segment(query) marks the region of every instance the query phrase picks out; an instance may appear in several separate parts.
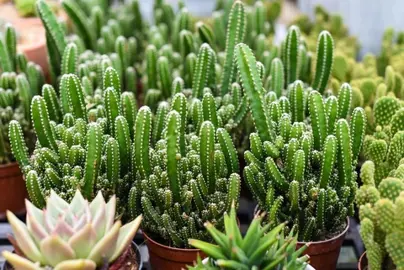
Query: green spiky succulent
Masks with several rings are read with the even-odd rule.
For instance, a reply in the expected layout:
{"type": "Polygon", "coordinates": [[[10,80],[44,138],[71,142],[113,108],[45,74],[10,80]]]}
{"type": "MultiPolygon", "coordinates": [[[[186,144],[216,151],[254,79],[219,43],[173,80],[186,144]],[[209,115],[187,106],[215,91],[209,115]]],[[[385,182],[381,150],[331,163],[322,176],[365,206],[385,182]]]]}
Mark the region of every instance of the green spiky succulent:
{"type": "Polygon", "coordinates": [[[189,239],[189,244],[194,247],[199,249],[209,256],[208,262],[204,263],[199,259],[194,267],[188,266],[188,269],[207,269],[211,270],[228,269],[288,269],[292,270],[305,269],[309,258],[307,255],[301,256],[307,246],[303,246],[296,251],[297,238],[291,232],[288,236],[284,237],[284,230],[285,224],[283,223],[270,230],[270,225],[261,226],[262,220],[265,214],[257,214],[251,223],[244,237],[243,238],[237,224],[236,211],[232,206],[230,213],[226,213],[224,217],[225,221],[225,233],[219,231],[215,226],[208,222],[205,227],[215,241],[215,245],[210,243],[195,239],[189,239]]]}
{"type": "Polygon", "coordinates": [[[209,235],[203,230],[203,224],[208,221],[223,229],[223,213],[229,211],[233,200],[237,202],[240,189],[239,163],[236,150],[227,131],[217,127],[217,121],[215,113],[215,106],[204,99],[202,103],[201,111],[193,111],[191,115],[187,115],[193,103],[188,103],[183,93],[177,93],[173,98],[171,105],[161,102],[153,122],[151,110],[147,107],[142,107],[136,117],[132,166],[135,179],[129,197],[129,203],[132,217],[144,212],[144,230],[153,238],[165,244],[176,247],[188,247],[188,238],[194,238],[204,240],[210,240],[209,235]]]}
{"type": "Polygon", "coordinates": [[[294,82],[289,91],[289,97],[271,101],[265,100],[262,91],[262,84],[258,72],[255,58],[250,48],[244,44],[239,44],[236,48],[237,65],[252,114],[257,132],[250,134],[250,150],[244,154],[247,165],[244,169],[244,176],[247,184],[257,200],[260,208],[268,212],[268,218],[274,225],[288,221],[287,230],[294,228],[299,234],[299,240],[308,241],[323,240],[335,233],[342,231],[346,225],[346,219],[349,214],[353,214],[353,203],[357,186],[356,180],[357,176],[354,170],[365,134],[366,120],[365,110],[357,107],[350,116],[349,112],[352,90],[348,84],[341,86],[339,97],[331,96],[324,100],[320,93],[305,87],[301,81],[294,82]]]}
{"type": "Polygon", "coordinates": [[[15,160],[11,153],[10,144],[8,135],[9,125],[10,121],[14,120],[19,122],[22,127],[21,132],[25,135],[25,139],[31,151],[34,144],[32,136],[32,127],[30,123],[30,104],[32,97],[38,93],[39,86],[43,83],[44,80],[42,71],[40,67],[32,62],[28,62],[23,54],[17,54],[17,44],[16,33],[13,27],[9,24],[7,24],[0,40],[0,164],[8,163],[15,160]]]}
{"type": "Polygon", "coordinates": [[[116,199],[113,195],[107,204],[100,192],[90,204],[78,190],[70,204],[65,201],[52,191],[50,196],[47,200],[45,209],[37,208],[26,199],[27,217],[27,225],[22,222],[11,212],[7,212],[7,216],[15,236],[16,244],[23,254],[18,255],[7,251],[3,251],[3,257],[17,269],[50,269],[48,268],[63,270],[83,269],[94,270],[98,267],[107,267],[117,259],[127,250],[141,223],[142,215],[123,226],[120,220],[115,221],[116,199]]]}
{"type": "Polygon", "coordinates": [[[360,208],[359,213],[361,224],[360,234],[368,253],[366,253],[370,269],[378,270],[385,269],[403,269],[404,235],[402,226],[403,222],[403,217],[402,213],[404,205],[404,160],[402,159],[397,167],[392,170],[387,177],[378,182],[375,172],[378,170],[372,161],[366,161],[361,168],[361,178],[363,182],[363,186],[357,191],[356,202],[360,208]]]}

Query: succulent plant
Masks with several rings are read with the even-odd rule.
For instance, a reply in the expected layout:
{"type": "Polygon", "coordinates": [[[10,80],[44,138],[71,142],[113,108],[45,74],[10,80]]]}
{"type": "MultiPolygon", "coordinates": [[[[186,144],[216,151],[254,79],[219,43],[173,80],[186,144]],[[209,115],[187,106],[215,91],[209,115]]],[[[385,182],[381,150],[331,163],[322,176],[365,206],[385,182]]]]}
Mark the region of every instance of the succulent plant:
{"type": "Polygon", "coordinates": [[[366,161],[361,168],[361,177],[363,184],[358,191],[356,198],[357,203],[360,207],[359,214],[361,222],[360,234],[367,250],[367,256],[369,268],[373,270],[384,269],[404,269],[403,258],[403,240],[404,234],[402,226],[403,222],[403,218],[402,214],[404,203],[404,160],[402,159],[397,167],[390,172],[389,175],[378,183],[375,177],[376,167],[372,161],[366,161]]]}
{"type": "Polygon", "coordinates": [[[287,231],[294,229],[299,233],[299,240],[307,241],[324,240],[331,234],[341,231],[345,228],[348,214],[353,214],[353,203],[357,186],[356,180],[357,176],[354,170],[365,136],[366,118],[365,111],[361,108],[356,108],[350,116],[350,125],[348,121],[352,89],[347,83],[342,86],[337,97],[331,96],[324,100],[320,93],[305,87],[301,81],[297,81],[290,87],[289,98],[283,97],[278,100],[269,101],[264,99],[261,82],[253,52],[244,44],[239,44],[236,48],[237,63],[243,87],[246,93],[257,132],[250,134],[250,150],[244,154],[247,165],[244,169],[244,177],[249,187],[259,204],[259,208],[268,212],[268,218],[274,225],[288,221],[287,231]]]}
{"type": "Polygon", "coordinates": [[[71,35],[67,35],[66,31],[53,12],[48,4],[43,0],[39,0],[36,4],[37,11],[41,19],[46,30],[48,53],[49,60],[54,81],[60,76],[64,74],[62,68],[62,60],[66,47],[69,42],[76,43],[79,55],[88,49],[104,54],[113,54],[119,64],[122,76],[121,75],[122,82],[126,81],[125,75],[132,72],[139,53],[143,45],[141,42],[144,34],[144,23],[140,13],[138,0],[133,0],[129,1],[125,4],[121,3],[115,7],[109,6],[108,2],[103,0],[85,1],[78,1],[66,0],[62,1],[62,6],[74,25],[75,33],[71,35]]]}
{"type": "Polygon", "coordinates": [[[225,213],[225,232],[219,231],[214,225],[209,222],[205,223],[205,227],[214,240],[214,244],[196,239],[189,239],[189,244],[194,247],[199,249],[209,256],[208,262],[203,264],[199,257],[197,264],[193,267],[188,267],[188,269],[207,269],[211,270],[220,269],[291,269],[289,270],[306,269],[308,255],[301,256],[307,245],[296,250],[297,239],[291,231],[285,238],[284,231],[285,224],[283,223],[270,230],[270,225],[261,225],[264,214],[257,214],[252,221],[244,237],[243,237],[237,224],[236,211],[233,206],[229,213],[225,213]]]}
{"type": "Polygon", "coordinates": [[[27,225],[19,220],[12,212],[8,211],[7,216],[13,231],[18,248],[23,252],[22,256],[7,251],[3,251],[3,257],[17,269],[47,269],[51,267],[55,269],[94,269],[115,261],[129,246],[140,225],[142,219],[142,215],[123,226],[120,220],[115,221],[116,199],[113,195],[107,204],[100,191],[91,203],[84,199],[81,193],[77,190],[73,199],[70,204],[61,198],[53,191],[47,199],[46,208],[42,210],[26,200],[27,216],[26,214],[27,225]]]}
{"type": "Polygon", "coordinates": [[[136,216],[140,212],[144,213],[144,230],[153,238],[168,245],[176,247],[188,247],[188,238],[211,239],[203,229],[203,223],[209,221],[223,228],[223,213],[229,210],[233,200],[237,202],[240,189],[239,165],[236,150],[227,131],[217,127],[217,121],[215,112],[214,99],[202,101],[201,110],[192,110],[192,115],[187,115],[193,103],[187,101],[183,93],[177,93],[173,98],[171,106],[164,102],[160,104],[153,124],[151,110],[147,107],[142,107],[139,111],[136,118],[134,140],[134,153],[132,163],[135,180],[129,196],[129,203],[132,216],[136,216]]]}
{"type": "Polygon", "coordinates": [[[0,72],[0,164],[8,163],[14,161],[14,159],[11,153],[10,144],[8,136],[9,125],[10,121],[15,120],[21,123],[22,131],[26,137],[26,141],[31,151],[35,142],[32,141],[32,127],[30,123],[30,104],[32,97],[38,93],[39,86],[44,80],[42,71],[40,67],[32,62],[28,62],[23,54],[17,54],[17,47],[16,33],[13,27],[9,23],[5,27],[3,38],[0,38],[0,68],[2,72],[0,72]]]}

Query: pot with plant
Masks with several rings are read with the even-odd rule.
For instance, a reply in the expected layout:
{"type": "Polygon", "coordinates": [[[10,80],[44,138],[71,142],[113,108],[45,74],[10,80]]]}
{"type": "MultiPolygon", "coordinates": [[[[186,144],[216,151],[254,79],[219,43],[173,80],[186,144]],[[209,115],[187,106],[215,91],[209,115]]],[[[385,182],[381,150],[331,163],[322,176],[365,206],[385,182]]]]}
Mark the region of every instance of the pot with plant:
{"type": "Polygon", "coordinates": [[[5,269],[46,269],[50,267],[61,270],[66,269],[108,269],[115,270],[119,269],[132,270],[140,269],[141,261],[137,247],[132,241],[142,221],[141,215],[132,221],[122,226],[122,222],[116,219],[116,197],[112,196],[106,204],[101,191],[90,204],[81,193],[78,189],[71,202],[67,202],[52,191],[46,202],[46,206],[42,211],[27,200],[26,205],[27,209],[26,224],[22,222],[12,213],[8,211],[7,216],[12,228],[14,235],[12,239],[15,249],[15,254],[4,250],[3,255],[10,265],[6,264],[5,269]]]}
{"type": "Polygon", "coordinates": [[[14,29],[11,25],[7,25],[2,38],[0,38],[0,125],[0,218],[4,218],[7,209],[16,213],[20,213],[24,211],[24,200],[27,195],[25,184],[22,174],[11,152],[11,144],[9,136],[9,126],[11,121],[18,121],[21,126],[21,136],[25,135],[25,140],[27,147],[24,151],[32,151],[35,142],[35,138],[30,120],[30,103],[33,95],[37,94],[38,89],[43,80],[43,76],[42,71],[39,66],[27,61],[23,54],[17,54],[16,41],[16,33],[14,29]]]}
{"type": "Polygon", "coordinates": [[[313,268],[308,265],[309,256],[305,255],[301,256],[304,251],[308,246],[306,245],[296,250],[297,238],[292,230],[287,237],[284,233],[285,223],[281,223],[272,229],[270,224],[262,225],[262,221],[266,213],[257,213],[250,225],[244,237],[242,235],[237,225],[236,211],[233,204],[230,213],[225,213],[225,232],[222,232],[217,229],[210,222],[205,223],[205,227],[214,240],[214,244],[195,239],[188,239],[190,245],[200,249],[210,257],[203,260],[199,258],[194,267],[188,266],[188,269],[200,270],[205,269],[213,270],[226,269],[268,269],[309,270],[313,268]]]}
{"type": "Polygon", "coordinates": [[[129,196],[129,205],[134,217],[140,212],[144,213],[143,232],[149,249],[151,265],[155,269],[179,269],[196,260],[198,254],[205,256],[201,251],[190,247],[187,238],[193,238],[207,240],[211,239],[203,228],[203,224],[208,221],[216,225],[220,228],[224,227],[223,213],[230,210],[231,202],[238,202],[240,187],[240,178],[237,173],[239,164],[235,148],[227,131],[222,128],[216,128],[217,118],[214,97],[210,94],[206,94],[201,102],[188,102],[183,93],[177,93],[173,98],[171,106],[164,102],[160,103],[157,114],[153,123],[151,110],[147,107],[142,107],[137,114],[135,126],[133,165],[133,173],[136,177],[129,196]],[[187,114],[191,106],[197,106],[193,115],[190,122],[187,114]]]}
{"type": "MultiPolygon", "coordinates": [[[[351,115],[349,125],[347,120],[350,104],[351,89],[348,84],[342,85],[338,98],[331,96],[324,100],[320,93],[305,86],[300,80],[289,86],[289,96],[265,103],[262,93],[262,83],[257,70],[257,65],[252,51],[245,44],[239,44],[236,49],[237,63],[242,83],[247,95],[257,132],[250,135],[250,150],[245,152],[245,158],[247,165],[244,169],[244,178],[258,202],[258,208],[269,213],[266,220],[274,225],[288,221],[286,232],[293,230],[298,233],[299,247],[310,241],[310,245],[304,252],[310,256],[311,265],[317,269],[335,269],[340,249],[349,225],[348,216],[354,213],[353,203],[357,186],[356,180],[357,176],[353,168],[356,164],[365,133],[366,117],[363,108],[356,108],[351,115]]],[[[328,54],[322,54],[327,51],[320,48],[313,88],[325,91],[330,72],[327,68],[328,54]]],[[[320,46],[332,46],[330,34],[324,33],[320,37],[320,46]]],[[[293,71],[286,68],[288,74],[297,75],[293,71]]],[[[288,66],[293,68],[293,56],[288,66]]],[[[283,79],[276,76],[273,80],[283,79]]],[[[287,51],[290,46],[287,41],[287,51]]]]}

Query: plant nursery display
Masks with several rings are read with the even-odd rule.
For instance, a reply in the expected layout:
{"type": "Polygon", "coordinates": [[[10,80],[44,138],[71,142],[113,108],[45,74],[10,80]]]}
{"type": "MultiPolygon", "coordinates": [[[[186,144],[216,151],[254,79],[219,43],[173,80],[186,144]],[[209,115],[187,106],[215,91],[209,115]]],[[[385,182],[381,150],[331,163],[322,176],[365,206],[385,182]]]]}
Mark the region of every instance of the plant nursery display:
{"type": "Polygon", "coordinates": [[[293,236],[294,232],[292,230],[288,236],[284,237],[284,228],[285,224],[283,223],[270,230],[271,225],[261,226],[262,220],[265,213],[256,215],[250,225],[244,237],[242,235],[237,225],[236,210],[233,205],[229,213],[226,213],[224,217],[225,221],[225,233],[221,232],[210,223],[205,224],[206,229],[215,241],[216,245],[196,239],[189,239],[189,244],[200,249],[208,255],[208,261],[204,264],[198,257],[198,263],[193,267],[189,267],[189,269],[207,269],[211,270],[228,269],[277,269],[302,270],[306,269],[308,257],[307,255],[301,256],[307,246],[302,247],[296,251],[297,238],[293,236]]]}
{"type": "Polygon", "coordinates": [[[127,265],[137,263],[131,244],[133,238],[141,223],[142,215],[122,226],[121,220],[115,221],[116,198],[114,196],[106,203],[100,191],[91,204],[84,198],[78,189],[70,204],[64,200],[52,191],[46,202],[46,208],[41,210],[26,200],[27,216],[27,226],[10,212],[7,213],[8,219],[12,227],[17,245],[22,254],[18,255],[7,251],[3,251],[3,256],[17,269],[44,269],[48,266],[54,269],[95,269],[100,266],[106,269],[127,269],[127,265]]]}
{"type": "MultiPolygon", "coordinates": [[[[153,21],[142,19],[143,1],[63,0],[56,11],[47,0],[24,1],[30,9],[23,13],[37,15],[44,32],[47,54],[36,54],[35,62],[17,46],[20,37],[10,24],[0,24],[0,219],[5,211],[15,236],[9,238],[15,252],[2,252],[7,262],[4,269],[87,269],[134,270],[141,267],[140,253],[133,241],[141,222],[141,229],[135,239],[139,243],[144,240],[151,269],[309,269],[334,270],[347,232],[359,207],[360,231],[366,249],[358,269],[381,270],[404,269],[402,247],[404,240],[402,209],[404,198],[404,104],[403,33],[387,29],[383,37],[380,55],[367,54],[359,61],[359,43],[349,32],[340,15],[330,13],[318,6],[313,20],[301,15],[288,26],[284,39],[278,37],[278,19],[285,3],[279,0],[263,1],[218,0],[210,17],[197,17],[190,12],[181,0],[175,8],[169,1],[155,0],[152,7],[153,21]],[[23,221],[16,217],[25,209],[27,218],[23,221]],[[49,73],[42,71],[43,61],[49,66],[49,73]],[[240,204],[243,212],[238,223],[237,212],[240,204]]],[[[20,8],[23,1],[14,1],[20,8]]]]}

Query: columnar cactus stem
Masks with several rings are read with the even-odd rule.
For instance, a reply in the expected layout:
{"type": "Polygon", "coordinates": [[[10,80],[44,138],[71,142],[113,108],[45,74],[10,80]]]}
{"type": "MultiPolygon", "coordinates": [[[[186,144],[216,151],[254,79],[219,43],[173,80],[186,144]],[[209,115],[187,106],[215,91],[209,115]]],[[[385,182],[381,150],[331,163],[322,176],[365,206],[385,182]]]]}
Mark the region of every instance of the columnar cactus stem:
{"type": "Polygon", "coordinates": [[[215,82],[215,67],[216,57],[215,53],[212,49],[208,44],[205,43],[201,45],[193,74],[192,86],[193,92],[193,96],[200,99],[203,95],[203,89],[206,87],[211,87],[215,82]]]}
{"type": "Polygon", "coordinates": [[[47,147],[56,151],[57,150],[57,146],[54,132],[51,127],[49,116],[45,101],[41,96],[36,96],[32,99],[31,108],[31,113],[33,125],[39,142],[43,147],[47,147]]]}
{"type": "Polygon", "coordinates": [[[324,92],[326,88],[331,74],[333,63],[333,58],[334,42],[331,35],[328,31],[322,31],[318,37],[316,63],[316,70],[314,79],[312,84],[312,88],[319,91],[320,93],[324,92]]]}
{"type": "Polygon", "coordinates": [[[137,114],[134,129],[134,133],[133,154],[132,160],[134,166],[133,171],[134,174],[138,173],[144,178],[149,175],[151,170],[150,166],[149,155],[148,151],[150,143],[150,136],[152,124],[152,119],[151,112],[149,108],[144,106],[140,108],[137,114]]]}
{"type": "Polygon", "coordinates": [[[66,47],[63,54],[62,59],[61,70],[61,74],[77,74],[78,69],[77,64],[78,66],[78,51],[77,46],[73,43],[69,43],[66,47]]]}
{"type": "Polygon", "coordinates": [[[299,71],[300,67],[299,58],[300,31],[298,27],[294,26],[291,26],[288,31],[285,43],[285,52],[284,52],[286,76],[286,87],[295,81],[299,78],[299,71]]]}
{"type": "Polygon", "coordinates": [[[282,61],[278,58],[276,58],[272,60],[271,65],[271,90],[275,92],[276,93],[278,98],[282,97],[282,92],[284,84],[285,84],[284,79],[284,67],[282,61]]]}
{"type": "Polygon", "coordinates": [[[233,5],[230,12],[227,31],[226,42],[226,56],[224,66],[224,72],[222,73],[221,84],[221,92],[223,96],[228,93],[232,79],[233,79],[235,67],[234,62],[234,56],[236,45],[241,42],[243,42],[246,26],[246,21],[244,4],[240,1],[236,1],[233,5]]]}

